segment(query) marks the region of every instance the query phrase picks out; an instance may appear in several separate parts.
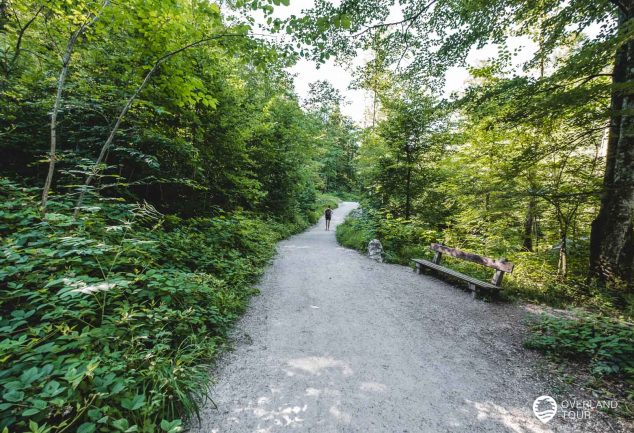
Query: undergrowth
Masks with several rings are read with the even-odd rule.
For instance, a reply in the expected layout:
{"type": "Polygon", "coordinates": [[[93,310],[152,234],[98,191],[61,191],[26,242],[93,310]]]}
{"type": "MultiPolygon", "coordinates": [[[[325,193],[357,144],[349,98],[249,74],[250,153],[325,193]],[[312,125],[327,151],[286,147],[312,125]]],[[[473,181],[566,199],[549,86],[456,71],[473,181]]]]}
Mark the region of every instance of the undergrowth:
{"type": "MultiPolygon", "coordinates": [[[[295,222],[264,221],[247,213],[220,214],[212,218],[184,219],[160,214],[150,206],[108,202],[89,208],[81,219],[74,221],[70,204],[52,201],[45,221],[39,216],[35,192],[0,179],[0,234],[2,241],[0,267],[0,431],[44,433],[79,432],[179,432],[185,419],[196,416],[209,386],[208,367],[225,343],[225,338],[233,321],[244,311],[249,296],[254,293],[252,285],[274,253],[276,241],[305,227],[316,211],[295,222]]],[[[335,198],[321,198],[331,204],[335,198]]]]}
{"type": "Polygon", "coordinates": [[[562,358],[580,359],[588,361],[593,373],[600,376],[621,374],[634,384],[634,326],[630,323],[613,319],[591,315],[584,316],[572,319],[544,315],[530,326],[534,333],[525,343],[526,347],[541,350],[562,358]]]}
{"type": "Polygon", "coordinates": [[[585,315],[573,318],[562,318],[546,315],[542,315],[539,319],[530,323],[531,335],[524,343],[527,348],[539,350],[547,354],[556,361],[562,361],[571,360],[584,363],[588,366],[590,373],[599,380],[607,381],[598,387],[611,389],[611,397],[620,399],[624,407],[620,407],[620,413],[630,417],[634,417],[632,406],[634,399],[634,326],[629,322],[621,320],[593,315],[585,315]],[[610,386],[609,381],[619,382],[622,386],[610,386]]]}

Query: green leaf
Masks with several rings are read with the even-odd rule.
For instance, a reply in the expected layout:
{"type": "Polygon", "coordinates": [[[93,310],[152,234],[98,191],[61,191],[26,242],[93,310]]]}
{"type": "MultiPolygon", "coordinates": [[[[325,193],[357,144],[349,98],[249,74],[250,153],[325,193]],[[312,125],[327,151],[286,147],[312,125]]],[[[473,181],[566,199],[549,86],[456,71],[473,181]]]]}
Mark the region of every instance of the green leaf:
{"type": "Polygon", "coordinates": [[[47,406],[47,402],[43,400],[37,399],[36,399],[32,401],[33,406],[41,410],[45,409],[47,406]]]}
{"type": "Polygon", "coordinates": [[[21,382],[25,383],[25,384],[29,385],[36,380],[42,375],[38,374],[38,370],[35,366],[23,372],[20,377],[21,382]]]}
{"type": "Polygon", "coordinates": [[[52,380],[45,385],[44,384],[44,389],[42,391],[42,397],[54,397],[57,395],[61,394],[66,388],[62,386],[60,386],[59,382],[55,380],[52,380]]]}
{"type": "Polygon", "coordinates": [[[161,429],[167,433],[178,433],[182,431],[182,423],[180,419],[175,419],[177,420],[170,421],[163,419],[160,424],[161,429]]]}
{"type": "Polygon", "coordinates": [[[113,427],[114,427],[121,431],[126,431],[129,427],[129,423],[126,419],[122,418],[120,419],[114,420],[112,423],[113,427]]]}
{"type": "Polygon", "coordinates": [[[349,16],[345,15],[344,14],[341,18],[341,27],[345,29],[349,29],[351,26],[351,21],[349,16]]]}
{"type": "Polygon", "coordinates": [[[25,396],[24,392],[12,389],[3,394],[3,397],[6,401],[15,403],[23,401],[23,400],[25,396]]]}
{"type": "Polygon", "coordinates": [[[78,429],[77,428],[77,433],[93,433],[96,429],[96,424],[88,422],[80,425],[78,429]]]}
{"type": "Polygon", "coordinates": [[[38,413],[42,411],[41,410],[36,408],[31,408],[24,410],[21,414],[21,416],[25,417],[29,417],[38,413]]]}
{"type": "Polygon", "coordinates": [[[111,395],[114,395],[119,393],[125,389],[125,385],[123,381],[117,381],[113,386],[110,392],[111,395]]]}
{"type": "Polygon", "coordinates": [[[144,406],[145,404],[145,396],[139,394],[130,399],[123,399],[121,403],[122,406],[127,409],[132,411],[137,410],[144,406]]]}

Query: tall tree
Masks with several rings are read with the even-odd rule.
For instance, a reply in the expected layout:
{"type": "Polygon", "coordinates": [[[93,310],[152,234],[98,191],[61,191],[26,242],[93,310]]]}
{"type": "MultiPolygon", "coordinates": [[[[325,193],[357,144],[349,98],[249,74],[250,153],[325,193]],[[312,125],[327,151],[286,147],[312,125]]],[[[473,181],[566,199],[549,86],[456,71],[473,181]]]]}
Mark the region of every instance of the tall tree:
{"type": "Polygon", "coordinates": [[[321,148],[321,176],[324,183],[323,187],[325,191],[334,192],[350,192],[356,189],[356,175],[353,162],[357,152],[357,128],[352,120],[342,113],[342,108],[346,103],[345,99],[338,90],[334,88],[330,82],[322,80],[309,84],[309,95],[304,102],[304,106],[307,111],[315,120],[319,124],[321,148]]]}

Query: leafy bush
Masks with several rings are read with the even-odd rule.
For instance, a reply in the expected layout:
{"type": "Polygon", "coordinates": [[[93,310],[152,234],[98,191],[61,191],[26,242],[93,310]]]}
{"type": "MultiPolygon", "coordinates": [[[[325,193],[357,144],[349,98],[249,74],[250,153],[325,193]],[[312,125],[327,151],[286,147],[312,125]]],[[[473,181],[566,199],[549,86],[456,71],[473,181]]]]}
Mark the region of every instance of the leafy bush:
{"type": "Polygon", "coordinates": [[[357,193],[345,191],[338,191],[333,193],[333,195],[344,201],[357,201],[359,200],[359,196],[357,193]]]}
{"type": "Polygon", "coordinates": [[[539,350],[553,355],[558,358],[566,358],[589,362],[592,372],[598,376],[611,375],[621,375],[629,382],[630,386],[634,386],[634,326],[630,323],[600,316],[590,315],[576,319],[569,319],[543,315],[540,319],[531,325],[532,335],[525,343],[526,347],[539,350]]]}
{"type": "Polygon", "coordinates": [[[0,179],[0,233],[3,242],[0,265],[0,431],[65,432],[178,432],[184,417],[195,415],[209,385],[208,366],[223,345],[230,325],[244,309],[248,298],[253,292],[251,285],[275,251],[275,242],[284,235],[281,222],[267,223],[247,214],[221,214],[214,218],[183,220],[174,216],[164,217],[148,205],[106,204],[93,207],[85,217],[77,221],[72,220],[70,205],[51,202],[51,211],[44,222],[39,216],[34,192],[0,179]]]}
{"type": "Polygon", "coordinates": [[[362,252],[366,251],[368,242],[376,237],[376,227],[373,220],[365,216],[362,209],[358,209],[351,212],[342,224],[339,224],[336,229],[336,240],[342,245],[362,252]]]}
{"type": "Polygon", "coordinates": [[[435,233],[416,221],[389,217],[371,209],[364,209],[353,212],[344,223],[338,226],[336,234],[338,242],[343,245],[364,252],[367,248],[368,242],[376,237],[381,241],[386,254],[386,261],[396,263],[407,264],[412,257],[424,257],[427,253],[427,247],[431,241],[435,237],[435,233]]]}

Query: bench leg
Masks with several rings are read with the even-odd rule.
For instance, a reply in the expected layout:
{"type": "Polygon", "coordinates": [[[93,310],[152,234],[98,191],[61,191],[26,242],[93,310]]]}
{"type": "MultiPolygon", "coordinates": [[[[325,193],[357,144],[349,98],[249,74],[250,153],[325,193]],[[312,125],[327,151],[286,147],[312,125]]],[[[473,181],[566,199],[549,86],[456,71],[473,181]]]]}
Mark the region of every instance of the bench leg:
{"type": "Polygon", "coordinates": [[[469,288],[471,291],[472,298],[475,299],[478,297],[479,293],[479,288],[475,285],[471,283],[468,283],[469,287],[469,288]]]}
{"type": "Polygon", "coordinates": [[[418,274],[422,274],[422,266],[418,263],[416,263],[415,273],[416,272],[418,274]]]}

